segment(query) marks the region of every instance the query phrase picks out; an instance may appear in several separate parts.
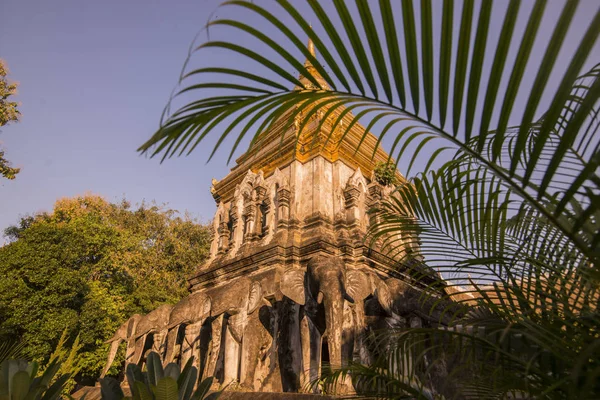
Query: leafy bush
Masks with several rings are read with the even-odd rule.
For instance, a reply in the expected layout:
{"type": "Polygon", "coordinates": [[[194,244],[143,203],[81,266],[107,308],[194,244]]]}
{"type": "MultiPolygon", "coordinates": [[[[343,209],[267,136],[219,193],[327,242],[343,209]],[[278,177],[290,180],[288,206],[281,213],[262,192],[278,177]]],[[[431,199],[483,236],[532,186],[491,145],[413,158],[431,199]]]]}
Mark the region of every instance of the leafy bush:
{"type": "Polygon", "coordinates": [[[394,186],[398,184],[398,180],[396,176],[396,171],[395,164],[383,162],[380,162],[375,165],[374,172],[375,180],[380,184],[384,186],[394,186]]]}
{"type": "Polygon", "coordinates": [[[8,341],[0,344],[0,400],[14,400],[25,399],[29,400],[42,399],[54,399],[62,395],[67,396],[75,385],[74,377],[79,371],[78,352],[81,348],[78,335],[70,349],[66,347],[68,329],[65,329],[46,366],[42,366],[36,361],[30,362],[24,358],[24,342],[8,341]]]}
{"type": "MultiPolygon", "coordinates": [[[[198,378],[198,369],[192,365],[194,358],[189,359],[182,372],[176,363],[170,363],[163,369],[160,358],[157,353],[151,352],[147,359],[147,371],[142,372],[138,365],[130,364],[127,369],[126,376],[134,400],[148,399],[161,400],[205,400],[215,400],[219,397],[221,392],[208,393],[213,381],[212,377],[206,379],[201,382],[195,392],[194,391],[198,378]]],[[[117,380],[109,377],[100,380],[102,400],[120,400],[126,398],[117,380]]]]}

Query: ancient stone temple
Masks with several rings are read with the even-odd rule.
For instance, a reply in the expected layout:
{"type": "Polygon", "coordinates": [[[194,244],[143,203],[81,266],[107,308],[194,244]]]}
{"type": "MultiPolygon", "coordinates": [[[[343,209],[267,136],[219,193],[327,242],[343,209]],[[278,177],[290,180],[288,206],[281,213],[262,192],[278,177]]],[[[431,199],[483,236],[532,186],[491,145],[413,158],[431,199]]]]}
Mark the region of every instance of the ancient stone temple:
{"type": "MultiPolygon", "coordinates": [[[[389,326],[416,326],[427,322],[412,296],[431,282],[412,278],[406,267],[385,256],[377,247],[368,247],[363,238],[375,215],[367,212],[393,190],[376,182],[374,172],[375,163],[388,161],[388,155],[381,149],[375,150],[378,139],[369,133],[356,153],[365,131],[358,123],[342,138],[340,126],[330,137],[331,127],[340,114],[339,110],[327,116],[322,112],[315,113],[301,131],[297,131],[305,117],[300,115],[290,122],[291,111],[260,136],[248,152],[240,157],[229,174],[219,181],[214,180],[211,189],[217,208],[213,222],[214,235],[209,258],[189,280],[190,295],[174,305],[164,305],[144,316],[133,316],[114,338],[127,340],[127,363],[142,363],[149,348],[159,352],[165,363],[174,362],[184,364],[191,356],[203,376],[214,376],[221,385],[253,391],[295,392],[308,390],[308,383],[318,377],[322,368],[344,364],[350,360],[369,362],[371,355],[362,340],[364,332],[389,326]]],[[[352,116],[346,115],[341,124],[349,124],[352,116]]],[[[318,77],[309,62],[305,65],[318,77]]],[[[113,359],[118,343],[111,352],[113,359]]]]}

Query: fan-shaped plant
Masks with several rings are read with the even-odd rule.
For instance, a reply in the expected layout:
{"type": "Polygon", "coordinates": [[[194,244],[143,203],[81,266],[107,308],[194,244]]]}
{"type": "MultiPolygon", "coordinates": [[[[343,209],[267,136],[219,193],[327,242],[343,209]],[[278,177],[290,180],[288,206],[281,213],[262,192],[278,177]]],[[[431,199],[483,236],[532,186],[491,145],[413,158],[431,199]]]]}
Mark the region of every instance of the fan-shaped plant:
{"type": "Polygon", "coordinates": [[[399,182],[396,177],[396,166],[392,163],[387,163],[381,162],[376,164],[374,170],[374,176],[376,181],[381,184],[385,186],[391,186],[395,185],[399,182]]]}

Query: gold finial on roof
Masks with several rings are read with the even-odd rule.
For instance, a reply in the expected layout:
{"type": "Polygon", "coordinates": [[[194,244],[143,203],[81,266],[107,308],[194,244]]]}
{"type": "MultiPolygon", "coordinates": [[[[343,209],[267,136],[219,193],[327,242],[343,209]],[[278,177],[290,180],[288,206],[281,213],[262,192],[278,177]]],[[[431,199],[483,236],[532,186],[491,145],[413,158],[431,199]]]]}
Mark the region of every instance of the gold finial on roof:
{"type": "MultiPolygon", "coordinates": [[[[328,91],[329,87],[326,82],[321,76],[315,67],[308,56],[305,61],[304,66],[311,76],[316,79],[320,83],[316,87],[315,84],[301,74],[299,76],[300,81],[302,82],[304,86],[296,86],[295,90],[308,88],[311,89],[318,89],[319,87],[328,91]]],[[[314,44],[312,40],[309,35],[307,46],[309,52],[313,59],[316,59],[316,53],[314,44]]],[[[312,30],[312,24],[311,27],[312,30]]]]}
{"type": "Polygon", "coordinates": [[[312,41],[309,36],[308,43],[308,45],[307,45],[309,53],[314,57],[315,57],[315,50],[313,41],[312,41]]]}
{"type": "MultiPolygon", "coordinates": [[[[312,56],[316,58],[316,56],[314,44],[312,40],[309,35],[307,46],[307,48],[309,52],[312,56]]],[[[307,58],[305,62],[305,66],[312,66],[311,61],[307,58]]],[[[310,24],[310,28],[312,31],[312,24],[310,24]]]]}

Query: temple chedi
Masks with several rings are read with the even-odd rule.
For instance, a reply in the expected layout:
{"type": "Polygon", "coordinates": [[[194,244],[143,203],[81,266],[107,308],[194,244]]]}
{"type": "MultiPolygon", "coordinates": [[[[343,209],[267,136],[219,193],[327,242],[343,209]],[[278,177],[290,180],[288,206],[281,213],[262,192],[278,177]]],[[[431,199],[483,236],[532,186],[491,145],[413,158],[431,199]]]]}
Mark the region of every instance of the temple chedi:
{"type": "MultiPolygon", "coordinates": [[[[328,366],[342,365],[350,360],[366,363],[373,357],[363,340],[364,332],[392,326],[398,328],[428,324],[427,312],[419,308],[416,297],[435,277],[416,280],[408,273],[408,267],[389,258],[376,246],[370,248],[364,240],[369,225],[376,216],[367,212],[393,190],[374,181],[374,167],[379,162],[388,162],[388,155],[376,146],[378,139],[369,132],[356,152],[366,130],[356,123],[342,139],[341,131],[353,118],[348,114],[332,134],[331,128],[343,109],[339,109],[327,116],[322,110],[314,114],[299,133],[305,115],[298,115],[291,121],[293,109],[259,136],[248,152],[240,157],[229,174],[219,181],[213,180],[212,192],[217,208],[213,222],[214,233],[209,258],[189,280],[190,295],[174,305],[164,305],[146,315],[131,317],[115,335],[105,372],[109,369],[122,339],[127,342],[126,363],[142,364],[149,349],[159,352],[165,364],[173,361],[184,365],[192,355],[202,377],[214,376],[221,387],[260,392],[297,392],[318,390],[307,386],[328,366]]],[[[308,60],[305,66],[325,88],[325,83],[308,60]]],[[[352,390],[347,382],[342,391],[352,390]]]]}

